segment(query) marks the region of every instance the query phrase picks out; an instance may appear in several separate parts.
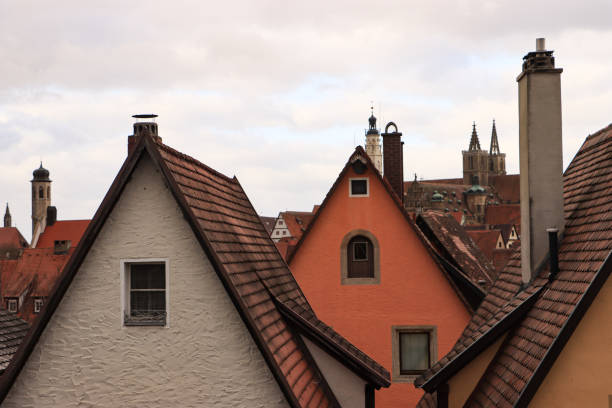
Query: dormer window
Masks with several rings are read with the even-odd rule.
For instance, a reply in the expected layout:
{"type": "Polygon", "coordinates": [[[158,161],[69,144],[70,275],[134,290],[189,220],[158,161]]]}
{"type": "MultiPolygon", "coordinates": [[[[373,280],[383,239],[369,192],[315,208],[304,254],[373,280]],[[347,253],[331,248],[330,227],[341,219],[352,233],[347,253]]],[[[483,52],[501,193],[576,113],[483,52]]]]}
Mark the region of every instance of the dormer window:
{"type": "Polygon", "coordinates": [[[349,181],[349,197],[365,197],[369,196],[369,178],[350,178],[349,181]]]}
{"type": "Polygon", "coordinates": [[[34,313],[36,314],[40,313],[41,310],[43,305],[43,299],[37,298],[38,299],[34,299],[34,313]]]}
{"type": "Polygon", "coordinates": [[[18,299],[14,298],[10,298],[6,300],[7,304],[7,310],[14,313],[18,312],[18,299]]]}

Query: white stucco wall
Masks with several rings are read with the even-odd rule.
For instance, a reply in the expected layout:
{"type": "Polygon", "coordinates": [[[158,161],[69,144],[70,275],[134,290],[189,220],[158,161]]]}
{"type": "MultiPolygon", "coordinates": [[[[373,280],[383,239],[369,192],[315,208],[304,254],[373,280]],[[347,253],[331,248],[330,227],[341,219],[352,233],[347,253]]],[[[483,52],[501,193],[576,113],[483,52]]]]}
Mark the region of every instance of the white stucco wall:
{"type": "Polygon", "coordinates": [[[366,382],[327,353],[311,341],[301,336],[328,383],[341,406],[346,408],[361,407],[365,407],[365,388],[366,382]]]}
{"type": "Polygon", "coordinates": [[[149,159],[145,157],[140,163],[46,329],[2,406],[7,407],[195,407],[288,407],[287,403],[277,383],[173,198],[149,159]],[[169,327],[123,327],[121,313],[120,260],[131,258],[167,258],[169,262],[169,327]]]}

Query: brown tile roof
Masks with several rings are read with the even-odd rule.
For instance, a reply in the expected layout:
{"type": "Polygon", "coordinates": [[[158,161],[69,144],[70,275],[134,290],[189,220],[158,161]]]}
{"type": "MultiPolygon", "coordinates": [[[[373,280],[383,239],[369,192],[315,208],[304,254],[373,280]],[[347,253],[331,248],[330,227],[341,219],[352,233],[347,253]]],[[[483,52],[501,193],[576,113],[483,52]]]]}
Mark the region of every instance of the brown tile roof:
{"type": "Polygon", "coordinates": [[[514,175],[502,175],[490,177],[489,182],[498,197],[502,203],[520,203],[520,177],[519,173],[514,175]]]}
{"type": "Polygon", "coordinates": [[[266,230],[269,236],[272,232],[277,218],[275,217],[259,216],[261,217],[259,217],[266,230]]]}
{"type": "Polygon", "coordinates": [[[490,260],[494,259],[493,258],[493,251],[495,250],[497,241],[500,234],[500,230],[466,230],[468,234],[480,249],[485,256],[490,260]]]}
{"type": "Polygon", "coordinates": [[[22,249],[27,248],[29,244],[16,227],[2,227],[0,230],[0,258],[6,258],[7,252],[9,253],[9,257],[13,258],[17,257],[22,249]]]}
{"type": "Polygon", "coordinates": [[[487,205],[485,211],[485,223],[491,225],[501,225],[505,224],[516,225],[520,228],[520,204],[501,204],[497,205],[487,205]]]}
{"type": "Polygon", "coordinates": [[[15,313],[11,313],[0,307],[0,374],[6,369],[19,346],[29,329],[29,326],[27,322],[19,318],[15,313]]]}
{"type": "Polygon", "coordinates": [[[297,239],[288,237],[284,237],[286,238],[282,238],[277,242],[275,242],[276,247],[284,260],[287,260],[289,255],[293,252],[298,241],[297,239]]]}
{"type": "Polygon", "coordinates": [[[290,232],[292,238],[299,240],[306,229],[314,217],[314,212],[285,211],[284,212],[280,212],[279,216],[283,216],[282,217],[285,223],[290,232]]]}
{"type": "Polygon", "coordinates": [[[52,225],[46,227],[44,231],[40,236],[35,248],[53,248],[55,240],[71,240],[71,247],[77,246],[90,221],[91,220],[64,220],[62,221],[57,221],[52,225]]]}
{"type": "MultiPolygon", "coordinates": [[[[422,226],[421,219],[426,225],[428,230],[432,232],[435,237],[435,242],[439,243],[452,260],[454,265],[460,269],[473,283],[485,289],[493,282],[495,275],[495,270],[492,264],[484,255],[465,230],[456,221],[452,216],[438,211],[429,210],[424,212],[417,217],[417,225],[422,226]]],[[[431,236],[426,233],[428,238],[431,236]]]]}
{"type": "Polygon", "coordinates": [[[440,373],[452,374],[453,361],[459,360],[456,351],[487,337],[482,334],[482,327],[490,326],[485,317],[501,313],[508,307],[502,305],[503,299],[520,298],[524,293],[533,292],[534,300],[523,315],[505,331],[510,333],[489,365],[467,402],[465,406],[493,406],[500,407],[527,406],[583,316],[612,271],[612,124],[587,138],[564,174],[564,199],[566,224],[559,250],[559,273],[549,280],[541,278],[547,275],[547,268],[543,268],[538,279],[534,280],[524,291],[520,292],[520,258],[517,251],[479,308],[453,350],[430,372],[417,380],[418,384],[430,391],[435,389],[437,375],[441,377],[440,373]],[[501,301],[491,302],[501,292],[501,301]]]}
{"type": "Polygon", "coordinates": [[[317,318],[267,233],[244,191],[236,178],[229,178],[196,160],[154,140],[148,135],[143,135],[139,140],[117,176],[83,237],[82,242],[64,270],[56,288],[42,314],[24,342],[17,357],[0,379],[0,399],[4,398],[55,310],[127,182],[140,157],[148,153],[164,177],[200,244],[210,260],[291,406],[296,407],[321,406],[338,406],[337,401],[297,332],[303,334],[327,349],[333,350],[338,359],[375,387],[389,386],[389,374],[384,368],[356,349],[317,318]]]}

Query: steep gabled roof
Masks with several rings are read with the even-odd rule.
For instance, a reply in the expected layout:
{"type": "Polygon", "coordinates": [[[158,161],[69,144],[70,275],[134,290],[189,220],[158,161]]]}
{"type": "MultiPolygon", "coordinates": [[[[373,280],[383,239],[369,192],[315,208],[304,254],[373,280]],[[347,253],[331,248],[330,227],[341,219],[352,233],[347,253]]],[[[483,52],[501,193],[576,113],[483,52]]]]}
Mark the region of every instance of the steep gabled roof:
{"type": "MultiPolygon", "coordinates": [[[[520,259],[518,249],[496,282],[451,352],[414,383],[428,391],[433,391],[445,375],[449,378],[453,373],[453,361],[457,359],[461,351],[486,336],[482,328],[490,326],[489,318],[501,313],[512,304],[508,300],[531,291],[535,299],[522,316],[507,329],[507,336],[467,401],[466,406],[524,407],[528,405],[572,334],[612,271],[612,124],[587,138],[564,174],[564,200],[566,224],[559,250],[559,273],[550,279],[543,279],[548,273],[546,266],[540,273],[540,277],[534,280],[521,292],[520,259]]],[[[422,406],[428,405],[424,398],[422,406]]],[[[474,351],[475,355],[482,349],[474,351]]]]}
{"type": "Polygon", "coordinates": [[[467,230],[467,233],[472,239],[488,259],[493,259],[493,252],[496,247],[497,241],[501,233],[500,230],[467,230]]]}
{"type": "Polygon", "coordinates": [[[332,197],[353,163],[360,161],[364,164],[383,186],[411,229],[412,229],[423,244],[425,248],[446,278],[468,310],[473,311],[472,306],[463,292],[464,288],[453,276],[449,274],[439,258],[433,246],[418,227],[403,206],[402,202],[394,191],[387,180],[383,178],[361,146],[357,146],[338,176],[313,218],[292,252],[288,253],[287,263],[290,264],[292,259],[299,250],[302,244],[308,237],[310,232],[316,224],[320,215],[325,211],[327,204],[332,197]]]}
{"type": "Polygon", "coordinates": [[[520,204],[501,204],[497,205],[488,205],[485,210],[485,224],[494,225],[502,225],[507,224],[516,225],[520,226],[520,204]]]}
{"type": "Polygon", "coordinates": [[[502,175],[490,176],[489,183],[502,202],[508,204],[513,203],[515,204],[520,203],[520,174],[514,174],[512,175],[502,175]]]}
{"type": "Polygon", "coordinates": [[[47,226],[44,231],[40,236],[36,244],[36,248],[54,248],[54,241],[59,240],[67,240],[71,241],[71,247],[77,246],[88,225],[91,220],[65,220],[61,221],[56,221],[53,225],[47,226]]]}
{"type": "Polygon", "coordinates": [[[28,243],[16,227],[2,227],[0,230],[0,250],[3,251],[15,249],[26,248],[28,247],[28,243]]]}
{"type": "Polygon", "coordinates": [[[279,213],[279,217],[282,217],[292,237],[299,240],[306,229],[314,217],[314,212],[286,211],[279,213]]]}
{"type": "Polygon", "coordinates": [[[259,217],[266,230],[269,236],[272,233],[276,219],[276,217],[273,217],[261,216],[259,217]]]}
{"type": "Polygon", "coordinates": [[[332,336],[323,329],[326,325],[318,320],[289,270],[277,251],[244,191],[236,178],[229,178],[194,159],[162,144],[160,139],[146,134],[141,136],[119,172],[84,235],[78,248],[62,272],[47,305],[20,347],[13,361],[0,379],[0,401],[4,399],[78,271],[80,266],[118,200],[134,169],[143,155],[149,155],[162,175],[202,248],[210,260],[216,272],[286,397],[292,407],[321,406],[338,406],[337,401],[306,347],[296,333],[297,328],[281,314],[279,303],[313,324],[306,329],[300,328],[315,338],[325,338],[336,345],[341,354],[347,361],[360,360],[360,370],[355,372],[375,387],[389,386],[389,373],[374,361],[350,348],[349,343],[338,335],[332,336]]]}

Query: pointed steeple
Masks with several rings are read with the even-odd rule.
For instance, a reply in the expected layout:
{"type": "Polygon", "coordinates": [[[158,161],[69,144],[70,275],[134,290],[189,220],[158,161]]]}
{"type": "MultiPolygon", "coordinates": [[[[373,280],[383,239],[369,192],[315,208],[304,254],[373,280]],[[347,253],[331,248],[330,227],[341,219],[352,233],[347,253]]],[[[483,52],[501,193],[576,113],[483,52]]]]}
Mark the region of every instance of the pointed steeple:
{"type": "Polygon", "coordinates": [[[12,225],[12,218],[9,209],[8,203],[7,202],[4,218],[4,227],[11,227],[12,225]]]}
{"type": "Polygon", "coordinates": [[[473,128],[469,147],[469,151],[477,151],[481,150],[481,148],[476,130],[475,123],[474,121],[473,123],[473,128]]]}
{"type": "Polygon", "coordinates": [[[492,155],[497,155],[501,153],[499,147],[495,122],[495,119],[493,119],[492,133],[491,138],[490,149],[489,154],[492,155]]]}
{"type": "Polygon", "coordinates": [[[367,132],[366,133],[367,135],[371,134],[375,134],[378,135],[379,133],[378,128],[377,130],[376,124],[377,120],[373,113],[373,106],[371,106],[371,115],[368,120],[369,122],[369,128],[367,132]]]}

